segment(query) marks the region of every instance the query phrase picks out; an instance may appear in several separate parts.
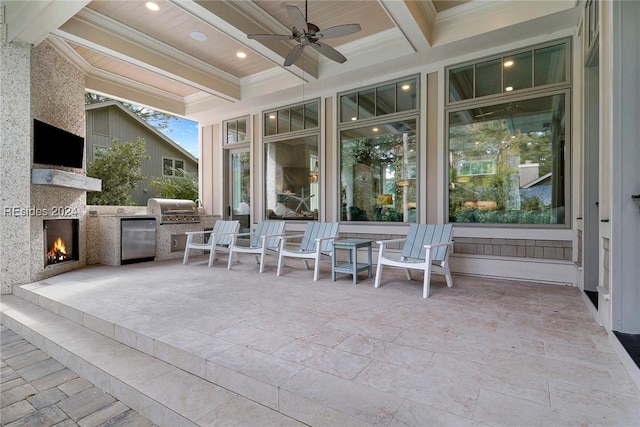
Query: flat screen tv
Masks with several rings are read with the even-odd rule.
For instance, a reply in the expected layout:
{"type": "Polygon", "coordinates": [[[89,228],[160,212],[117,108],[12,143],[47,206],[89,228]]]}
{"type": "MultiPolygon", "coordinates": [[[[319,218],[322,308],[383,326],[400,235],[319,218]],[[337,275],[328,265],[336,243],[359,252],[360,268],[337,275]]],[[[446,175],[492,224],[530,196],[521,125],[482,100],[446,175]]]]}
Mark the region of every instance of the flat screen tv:
{"type": "Polygon", "coordinates": [[[64,130],[38,120],[34,118],[34,153],[33,162],[41,164],[79,168],[83,168],[84,150],[84,138],[64,130]]]}

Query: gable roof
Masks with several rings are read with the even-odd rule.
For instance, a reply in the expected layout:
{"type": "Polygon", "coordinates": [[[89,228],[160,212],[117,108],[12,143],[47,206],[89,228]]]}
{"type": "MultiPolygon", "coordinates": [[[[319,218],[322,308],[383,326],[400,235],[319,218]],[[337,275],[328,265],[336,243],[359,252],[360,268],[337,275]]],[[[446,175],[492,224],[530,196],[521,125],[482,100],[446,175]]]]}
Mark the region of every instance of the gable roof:
{"type": "Polygon", "coordinates": [[[540,185],[549,183],[552,175],[552,172],[548,172],[550,173],[545,174],[522,186],[521,187],[522,189],[526,189],[540,185]]]}
{"type": "Polygon", "coordinates": [[[153,133],[164,141],[169,145],[178,150],[188,158],[197,164],[199,160],[185,149],[157,129],[125,107],[118,101],[111,100],[93,104],[85,105],[85,111],[102,109],[103,108],[115,107],[119,109],[148,130],[153,133]]]}

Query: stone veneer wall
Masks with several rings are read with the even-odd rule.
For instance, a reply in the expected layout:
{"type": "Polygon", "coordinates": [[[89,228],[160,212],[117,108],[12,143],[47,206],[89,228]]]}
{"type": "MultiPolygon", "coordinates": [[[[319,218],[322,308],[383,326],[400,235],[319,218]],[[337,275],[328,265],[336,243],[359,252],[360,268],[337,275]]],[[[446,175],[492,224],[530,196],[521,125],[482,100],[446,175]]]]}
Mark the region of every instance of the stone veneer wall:
{"type": "MultiPolygon", "coordinates": [[[[30,134],[31,121],[30,110],[30,46],[15,43],[7,44],[3,38],[0,42],[0,207],[0,236],[0,290],[2,294],[11,294],[13,283],[27,283],[30,278],[29,264],[30,254],[30,222],[28,217],[7,215],[7,209],[17,206],[28,206],[30,202],[30,171],[31,163],[30,134]]],[[[4,35],[3,28],[0,28],[0,38],[4,35]]]]}
{"type": "MultiPolygon", "coordinates": [[[[31,185],[31,206],[47,211],[47,215],[31,216],[31,258],[31,280],[36,281],[85,266],[86,262],[86,192],[82,190],[45,185],[31,185]],[[79,261],[65,263],[44,268],[44,243],[43,220],[61,218],[79,218],[79,261]],[[70,214],[69,216],[53,215],[60,208],[70,214]]],[[[46,39],[31,51],[31,118],[40,120],[77,135],[85,137],[85,115],[84,102],[85,82],[84,73],[61,55],[46,39]]],[[[53,167],[85,176],[85,169],[53,167]]],[[[53,166],[33,164],[33,167],[51,168],[53,166]]]]}

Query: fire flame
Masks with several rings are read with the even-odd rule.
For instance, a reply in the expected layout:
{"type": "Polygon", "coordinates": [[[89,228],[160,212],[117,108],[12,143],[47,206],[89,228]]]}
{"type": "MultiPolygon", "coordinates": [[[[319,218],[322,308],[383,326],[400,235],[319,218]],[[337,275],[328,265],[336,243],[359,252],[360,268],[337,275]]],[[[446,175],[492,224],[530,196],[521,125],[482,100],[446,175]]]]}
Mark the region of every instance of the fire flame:
{"type": "Polygon", "coordinates": [[[48,251],[48,258],[51,260],[55,260],[55,262],[63,261],[66,257],[66,248],[62,240],[59,236],[58,238],[53,244],[52,248],[48,251]]]}

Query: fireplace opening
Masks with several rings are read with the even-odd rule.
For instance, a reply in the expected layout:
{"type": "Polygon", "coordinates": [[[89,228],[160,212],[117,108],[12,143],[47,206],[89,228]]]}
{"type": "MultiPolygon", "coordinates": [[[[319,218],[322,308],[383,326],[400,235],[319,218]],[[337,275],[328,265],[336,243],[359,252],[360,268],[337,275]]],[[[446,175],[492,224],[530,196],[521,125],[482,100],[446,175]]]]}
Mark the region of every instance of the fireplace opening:
{"type": "Polygon", "coordinates": [[[48,266],[60,263],[79,260],[78,237],[79,219],[56,219],[54,220],[45,220],[44,223],[44,266],[48,266]]]}

